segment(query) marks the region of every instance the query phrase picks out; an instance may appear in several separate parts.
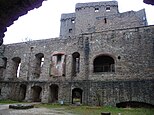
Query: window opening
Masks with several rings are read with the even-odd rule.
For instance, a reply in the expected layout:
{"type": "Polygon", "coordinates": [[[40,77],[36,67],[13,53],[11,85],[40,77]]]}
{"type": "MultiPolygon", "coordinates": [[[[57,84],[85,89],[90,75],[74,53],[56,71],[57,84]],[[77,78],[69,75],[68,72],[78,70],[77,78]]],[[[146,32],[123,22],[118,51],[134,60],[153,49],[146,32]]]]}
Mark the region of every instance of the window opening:
{"type": "Polygon", "coordinates": [[[76,52],[72,54],[72,76],[76,76],[77,72],[78,74],[80,70],[80,54],[77,52],[76,52]]]}
{"type": "Polygon", "coordinates": [[[107,6],[106,9],[107,12],[111,11],[110,10],[110,6],[107,6]]]}
{"type": "Polygon", "coordinates": [[[19,63],[17,71],[17,78],[19,78],[20,71],[21,65],[21,63],[19,63]]]}
{"type": "Polygon", "coordinates": [[[72,29],[69,29],[69,33],[72,33],[72,29]]]}
{"type": "Polygon", "coordinates": [[[99,8],[95,8],[95,12],[99,12],[99,8]]]}
{"type": "Polygon", "coordinates": [[[105,17],[104,19],[104,23],[106,24],[107,23],[107,19],[105,17]]]}
{"type": "Polygon", "coordinates": [[[71,23],[75,23],[75,19],[73,19],[72,18],[71,23]]]}
{"type": "Polygon", "coordinates": [[[62,56],[60,53],[58,56],[57,54],[57,64],[61,62],[62,56]]]}
{"type": "Polygon", "coordinates": [[[42,57],[41,60],[41,67],[43,67],[44,61],[44,57],[42,57]]]}
{"type": "Polygon", "coordinates": [[[115,72],[115,66],[114,59],[112,57],[103,55],[104,56],[98,56],[98,57],[94,59],[94,72],[115,72]]]}

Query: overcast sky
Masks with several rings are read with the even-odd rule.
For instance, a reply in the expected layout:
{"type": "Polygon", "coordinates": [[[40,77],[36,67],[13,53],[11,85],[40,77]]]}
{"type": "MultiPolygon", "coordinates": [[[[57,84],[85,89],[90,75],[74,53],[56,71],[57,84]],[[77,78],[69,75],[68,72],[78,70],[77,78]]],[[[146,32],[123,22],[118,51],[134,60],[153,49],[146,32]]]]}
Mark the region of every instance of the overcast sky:
{"type": "MultiPolygon", "coordinates": [[[[29,13],[21,17],[16,21],[15,20],[14,24],[7,28],[7,32],[5,32],[4,43],[4,44],[22,42],[26,40],[24,39],[29,39],[34,40],[43,39],[54,38],[59,36],[60,28],[60,18],[62,13],[70,13],[75,12],[75,5],[76,3],[93,2],[99,2],[99,0],[55,0],[46,0],[48,1],[44,1],[41,7],[28,12],[29,13]]],[[[118,1],[119,9],[120,13],[132,10],[137,11],[141,9],[145,8],[148,22],[149,25],[154,25],[154,6],[148,5],[143,3],[143,0],[116,0],[118,1]]],[[[107,0],[103,0],[105,1],[107,0]]]]}

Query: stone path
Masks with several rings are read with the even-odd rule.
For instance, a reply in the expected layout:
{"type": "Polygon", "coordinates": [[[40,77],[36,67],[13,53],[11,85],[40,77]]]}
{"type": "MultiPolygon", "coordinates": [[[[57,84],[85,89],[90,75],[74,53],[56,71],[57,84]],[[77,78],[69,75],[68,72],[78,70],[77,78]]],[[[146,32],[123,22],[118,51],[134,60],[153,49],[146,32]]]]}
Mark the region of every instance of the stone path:
{"type": "Polygon", "coordinates": [[[75,114],[68,113],[61,110],[50,109],[44,108],[35,108],[23,110],[9,109],[9,104],[1,104],[0,107],[0,115],[73,115],[75,114]]]}

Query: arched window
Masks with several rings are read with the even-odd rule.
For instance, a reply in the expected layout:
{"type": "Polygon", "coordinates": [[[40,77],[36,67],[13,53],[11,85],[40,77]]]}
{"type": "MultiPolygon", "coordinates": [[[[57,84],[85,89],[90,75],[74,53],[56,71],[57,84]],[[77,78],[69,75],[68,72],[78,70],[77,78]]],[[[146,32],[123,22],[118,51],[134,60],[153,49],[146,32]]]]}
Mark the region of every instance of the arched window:
{"type": "Polygon", "coordinates": [[[72,75],[75,76],[76,76],[77,72],[78,74],[80,70],[80,54],[77,52],[76,52],[72,54],[72,75]]]}
{"type": "Polygon", "coordinates": [[[93,62],[94,68],[94,72],[115,72],[115,63],[113,58],[107,55],[102,55],[100,56],[99,56],[94,59],[94,64],[93,62]]]}
{"type": "Polygon", "coordinates": [[[79,88],[74,88],[72,91],[72,104],[78,103],[82,104],[82,100],[83,90],[79,88]]]}
{"type": "Polygon", "coordinates": [[[20,69],[21,62],[21,58],[17,57],[13,57],[15,58],[12,58],[12,75],[15,77],[19,77],[20,69]]]}
{"type": "Polygon", "coordinates": [[[34,74],[35,78],[38,78],[40,76],[42,65],[43,67],[44,61],[44,54],[40,53],[39,53],[35,55],[35,59],[34,64],[35,62],[34,66],[35,64],[34,69],[34,74]]]}

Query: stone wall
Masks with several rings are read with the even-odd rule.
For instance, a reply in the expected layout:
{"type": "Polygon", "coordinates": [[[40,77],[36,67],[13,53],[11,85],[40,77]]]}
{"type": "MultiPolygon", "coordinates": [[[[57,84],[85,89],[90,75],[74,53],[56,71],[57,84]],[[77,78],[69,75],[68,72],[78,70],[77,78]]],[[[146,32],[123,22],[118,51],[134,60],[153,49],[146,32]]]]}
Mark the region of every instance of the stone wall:
{"type": "Polygon", "coordinates": [[[1,58],[5,57],[7,60],[6,68],[1,68],[3,76],[1,76],[1,86],[0,84],[1,93],[0,98],[3,99],[9,98],[7,99],[22,100],[23,98],[27,101],[34,101],[34,95],[38,95],[37,99],[44,103],[52,102],[51,96],[56,98],[52,101],[60,101],[62,100],[67,103],[72,103],[72,93],[73,89],[80,89],[82,94],[82,103],[84,104],[95,105],[99,104],[104,105],[115,105],[120,102],[127,101],[134,101],[143,102],[147,103],[154,104],[153,79],[154,73],[154,67],[153,69],[154,61],[153,62],[154,55],[153,44],[154,26],[149,26],[145,27],[139,27],[127,29],[123,29],[111,30],[87,34],[83,34],[74,38],[64,39],[50,39],[27,42],[14,44],[5,45],[5,50],[1,58]],[[109,56],[113,58],[115,63],[115,72],[94,72],[94,60],[101,55],[105,55],[109,56]],[[66,58],[65,64],[67,65],[60,69],[64,71],[65,75],[62,75],[60,70],[59,75],[52,75],[51,70],[55,65],[52,64],[52,57],[59,52],[65,54],[66,58]],[[39,77],[34,77],[34,73],[36,64],[36,55],[41,53],[44,57],[44,62],[40,69],[40,73],[39,77]],[[80,60],[79,63],[79,72],[74,76],[72,68],[73,68],[73,54],[78,51],[80,60]],[[19,77],[13,75],[14,72],[18,72],[12,68],[12,61],[15,57],[19,57],[21,60],[21,64],[20,68],[19,77]],[[101,102],[98,102],[97,95],[100,95],[101,102]],[[59,94],[52,94],[53,90],[59,94]],[[26,92],[24,97],[24,92],[26,92]]]}

